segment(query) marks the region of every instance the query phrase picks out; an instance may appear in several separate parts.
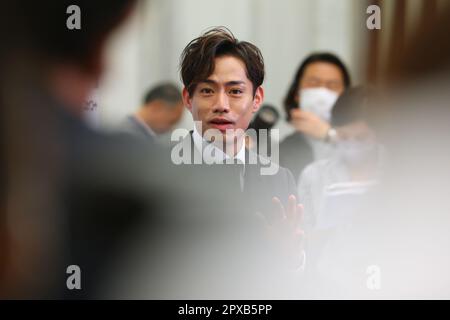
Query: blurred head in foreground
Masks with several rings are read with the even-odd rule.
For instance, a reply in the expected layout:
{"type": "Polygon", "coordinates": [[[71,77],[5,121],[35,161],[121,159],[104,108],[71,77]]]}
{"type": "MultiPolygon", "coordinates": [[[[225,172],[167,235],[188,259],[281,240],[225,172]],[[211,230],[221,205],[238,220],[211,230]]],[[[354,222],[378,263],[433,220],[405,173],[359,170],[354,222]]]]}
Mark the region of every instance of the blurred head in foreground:
{"type": "Polygon", "coordinates": [[[63,231],[64,217],[58,214],[62,199],[59,195],[63,188],[59,182],[65,172],[62,167],[66,164],[64,145],[60,143],[65,138],[63,129],[69,131],[77,126],[76,122],[63,128],[55,120],[58,107],[64,108],[64,112],[75,118],[80,116],[87,97],[103,72],[103,57],[106,41],[114,30],[122,23],[133,7],[134,1],[115,0],[111,1],[45,1],[39,3],[19,0],[9,4],[0,14],[0,35],[7,47],[0,54],[1,75],[0,84],[1,169],[0,223],[1,245],[0,268],[0,295],[12,297],[45,297],[59,271],[55,269],[63,246],[59,233],[63,231]],[[72,28],[73,18],[81,21],[80,28],[72,28]],[[43,273],[53,275],[48,277],[35,276],[43,273]]]}

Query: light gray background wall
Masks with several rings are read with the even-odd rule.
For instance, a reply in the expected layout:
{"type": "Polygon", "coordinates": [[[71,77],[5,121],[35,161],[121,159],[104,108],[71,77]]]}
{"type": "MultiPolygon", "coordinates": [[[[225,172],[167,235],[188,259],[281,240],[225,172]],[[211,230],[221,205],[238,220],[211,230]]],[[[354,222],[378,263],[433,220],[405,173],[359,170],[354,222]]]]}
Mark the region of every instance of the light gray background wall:
{"type": "MultiPolygon", "coordinates": [[[[312,51],[325,50],[334,52],[340,56],[348,66],[355,81],[360,82],[363,72],[362,66],[366,39],[362,35],[365,30],[366,11],[365,2],[360,0],[229,0],[225,1],[213,0],[141,0],[131,18],[111,40],[107,51],[108,71],[100,83],[98,94],[97,124],[103,127],[110,127],[115,125],[139,106],[141,98],[147,88],[161,81],[175,81],[181,86],[178,70],[179,56],[186,44],[209,27],[222,25],[228,27],[237,38],[253,42],[261,49],[266,62],[266,79],[264,85],[266,96],[266,102],[271,103],[282,109],[282,101],[296,69],[303,58],[312,51]]],[[[179,127],[192,128],[190,113],[186,111],[179,127]]],[[[284,121],[284,112],[283,120],[279,122],[280,134],[283,136],[290,132],[290,128],[284,121]]]]}

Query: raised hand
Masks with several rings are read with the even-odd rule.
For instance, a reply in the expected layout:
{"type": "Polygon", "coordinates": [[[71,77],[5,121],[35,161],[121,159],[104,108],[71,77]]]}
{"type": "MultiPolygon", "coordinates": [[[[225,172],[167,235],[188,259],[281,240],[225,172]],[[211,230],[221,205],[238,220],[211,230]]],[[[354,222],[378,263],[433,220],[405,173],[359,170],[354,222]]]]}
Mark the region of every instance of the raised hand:
{"type": "Polygon", "coordinates": [[[304,246],[304,233],[300,226],[303,213],[303,204],[297,204],[297,200],[294,195],[290,195],[288,199],[288,205],[286,209],[277,197],[273,197],[272,201],[274,216],[269,222],[266,218],[263,218],[267,229],[269,238],[275,246],[281,255],[292,269],[301,269],[304,267],[305,257],[303,246],[304,246]]]}
{"type": "Polygon", "coordinates": [[[324,139],[331,125],[316,115],[310,112],[298,109],[292,109],[291,112],[291,122],[295,129],[313,138],[320,139],[324,139]]]}

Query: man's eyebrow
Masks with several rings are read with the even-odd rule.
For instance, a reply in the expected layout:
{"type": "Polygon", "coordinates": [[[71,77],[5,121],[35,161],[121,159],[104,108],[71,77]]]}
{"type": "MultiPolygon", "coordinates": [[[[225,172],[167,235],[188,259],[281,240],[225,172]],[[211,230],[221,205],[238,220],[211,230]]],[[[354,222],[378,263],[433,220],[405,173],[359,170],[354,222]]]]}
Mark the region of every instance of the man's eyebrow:
{"type": "Polygon", "coordinates": [[[205,79],[201,81],[200,82],[200,83],[204,83],[216,85],[217,83],[216,81],[209,79],[205,79]]]}
{"type": "Polygon", "coordinates": [[[227,85],[245,85],[245,82],[243,81],[230,81],[225,84],[227,85]]]}
{"type": "MultiPolygon", "coordinates": [[[[245,82],[243,81],[236,80],[234,81],[229,81],[224,84],[228,86],[237,85],[245,85],[245,82]]],[[[201,83],[205,83],[215,85],[219,84],[215,81],[210,79],[206,79],[199,82],[201,83]]]]}

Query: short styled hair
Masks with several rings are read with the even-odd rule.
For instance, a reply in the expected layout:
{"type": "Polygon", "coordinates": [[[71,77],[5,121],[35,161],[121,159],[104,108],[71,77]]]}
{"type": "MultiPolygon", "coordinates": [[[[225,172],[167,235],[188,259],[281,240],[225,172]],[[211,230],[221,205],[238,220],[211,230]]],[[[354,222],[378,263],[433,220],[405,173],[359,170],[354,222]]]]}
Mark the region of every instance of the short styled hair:
{"type": "Polygon", "coordinates": [[[215,58],[223,56],[232,56],[238,58],[245,64],[247,77],[253,83],[253,95],[259,86],[263,83],[265,74],[263,57],[259,49],[254,45],[245,41],[240,41],[234,37],[230,30],[224,27],[217,27],[211,29],[189,43],[183,51],[180,59],[181,79],[184,85],[191,96],[195,90],[197,84],[207,79],[213,73],[215,65],[215,58]]]}

